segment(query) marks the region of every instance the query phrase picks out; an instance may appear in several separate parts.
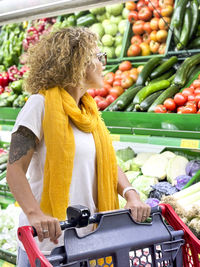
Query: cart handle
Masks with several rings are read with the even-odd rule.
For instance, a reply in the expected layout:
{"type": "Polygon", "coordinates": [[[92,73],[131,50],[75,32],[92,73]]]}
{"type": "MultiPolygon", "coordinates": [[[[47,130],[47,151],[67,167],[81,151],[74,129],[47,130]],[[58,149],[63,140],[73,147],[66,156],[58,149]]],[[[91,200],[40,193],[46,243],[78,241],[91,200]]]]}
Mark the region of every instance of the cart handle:
{"type": "MultiPolygon", "coordinates": [[[[35,267],[39,266],[44,267],[53,267],[50,263],[41,252],[38,247],[34,239],[35,236],[37,236],[37,233],[34,227],[30,226],[24,226],[18,228],[18,237],[19,239],[23,244],[28,256],[31,266],[31,267],[35,267]]],[[[114,211],[97,213],[91,216],[90,217],[90,212],[88,208],[85,207],[80,205],[75,205],[77,206],[69,207],[67,209],[67,214],[68,220],[60,222],[61,231],[62,230],[64,230],[68,228],[76,227],[78,228],[86,226],[89,224],[98,223],[100,222],[101,218],[105,213],[107,214],[111,213],[116,212],[114,211]]],[[[157,206],[151,209],[151,214],[159,212],[161,212],[161,208],[157,206]]],[[[120,210],[115,211],[119,214],[120,210]]],[[[125,210],[121,210],[122,213],[125,210]]]]}

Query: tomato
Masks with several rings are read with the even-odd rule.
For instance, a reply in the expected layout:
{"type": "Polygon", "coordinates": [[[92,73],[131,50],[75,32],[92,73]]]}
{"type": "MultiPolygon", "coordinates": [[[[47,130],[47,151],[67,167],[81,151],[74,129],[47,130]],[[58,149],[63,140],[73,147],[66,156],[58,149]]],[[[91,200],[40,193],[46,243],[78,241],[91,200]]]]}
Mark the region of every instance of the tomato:
{"type": "Polygon", "coordinates": [[[200,94],[200,87],[197,87],[194,91],[195,96],[196,94],[200,94]]]}
{"type": "Polygon", "coordinates": [[[194,89],[190,88],[185,88],[182,92],[183,95],[187,97],[192,94],[194,93],[194,89]]]}
{"type": "Polygon", "coordinates": [[[110,104],[115,101],[117,97],[109,94],[106,98],[107,102],[110,104]]]}
{"type": "Polygon", "coordinates": [[[115,79],[113,83],[113,86],[121,86],[121,79],[115,79]]]}
{"type": "Polygon", "coordinates": [[[167,42],[166,41],[168,33],[166,30],[159,30],[156,35],[157,41],[161,43],[167,42]]]}
{"type": "Polygon", "coordinates": [[[109,102],[105,99],[101,100],[100,100],[97,105],[99,106],[97,107],[101,110],[104,110],[109,104],[109,102]]]}
{"type": "Polygon", "coordinates": [[[138,70],[135,68],[134,68],[130,70],[130,76],[133,80],[135,83],[137,81],[138,75],[138,70]]]}
{"type": "Polygon", "coordinates": [[[196,113],[197,109],[196,111],[196,107],[192,106],[186,106],[184,107],[183,107],[182,111],[183,115],[185,112],[186,114],[189,113],[193,114],[196,113]]]}
{"type": "Polygon", "coordinates": [[[174,2],[174,0],[159,0],[159,6],[161,7],[165,7],[163,6],[169,5],[173,6],[174,2]]]}
{"type": "Polygon", "coordinates": [[[150,2],[149,0],[148,6],[151,11],[152,11],[156,10],[159,6],[159,4],[158,0],[151,0],[150,2]]]}
{"type": "Polygon", "coordinates": [[[181,93],[177,93],[174,97],[174,100],[177,105],[180,106],[184,105],[187,101],[187,97],[185,96],[181,93]]]}
{"type": "Polygon", "coordinates": [[[164,18],[160,18],[159,21],[158,26],[159,24],[159,29],[162,30],[168,30],[168,27],[169,29],[171,19],[168,17],[162,17],[164,18]]]}
{"type": "Polygon", "coordinates": [[[150,24],[150,22],[145,22],[143,27],[144,31],[150,34],[152,30],[150,24]]]}
{"type": "Polygon", "coordinates": [[[123,72],[121,70],[117,70],[115,73],[115,80],[120,80],[123,78],[121,76],[123,72]]]}
{"type": "Polygon", "coordinates": [[[153,16],[157,18],[161,18],[162,17],[161,12],[161,8],[157,7],[159,8],[154,9],[153,12],[153,16]]]}
{"type": "Polygon", "coordinates": [[[198,103],[200,102],[200,94],[196,94],[195,97],[195,102],[198,103]]]}
{"type": "Polygon", "coordinates": [[[112,88],[111,88],[109,92],[109,94],[115,97],[116,95],[118,97],[120,95],[124,92],[124,89],[120,86],[116,86],[112,88]]]}
{"type": "Polygon", "coordinates": [[[134,82],[133,78],[129,77],[125,77],[127,78],[122,79],[121,84],[122,88],[126,89],[132,86],[134,82]]]}
{"type": "Polygon", "coordinates": [[[195,89],[195,88],[192,84],[188,87],[194,89],[195,89]]]}
{"type": "Polygon", "coordinates": [[[150,22],[150,26],[152,30],[159,30],[159,18],[152,18],[150,22]]]}
{"type": "Polygon", "coordinates": [[[160,46],[158,52],[160,54],[164,54],[165,52],[166,47],[166,43],[164,43],[160,44],[160,46]]]}
{"type": "Polygon", "coordinates": [[[142,35],[143,41],[144,42],[148,44],[150,43],[151,39],[149,34],[147,33],[145,33],[142,35]]]}
{"type": "Polygon", "coordinates": [[[200,109],[199,109],[196,114],[200,114],[200,109]]]}
{"type": "Polygon", "coordinates": [[[151,39],[149,46],[152,53],[157,53],[160,45],[159,43],[152,40],[151,39]]]}
{"type": "Polygon", "coordinates": [[[121,79],[123,79],[129,77],[130,77],[130,71],[124,71],[123,73],[122,71],[121,79]]]}
{"type": "Polygon", "coordinates": [[[124,71],[130,70],[132,67],[132,65],[130,61],[122,61],[124,62],[120,63],[119,68],[119,70],[124,71]]]}
{"type": "Polygon", "coordinates": [[[188,96],[187,97],[188,101],[194,101],[195,99],[195,95],[191,94],[188,96]]]}
{"type": "Polygon", "coordinates": [[[132,27],[133,33],[136,35],[140,35],[144,33],[144,31],[143,27],[145,22],[141,20],[139,20],[135,22],[132,27]]]}
{"type": "Polygon", "coordinates": [[[166,110],[174,111],[176,108],[176,104],[174,100],[175,99],[169,98],[167,98],[164,102],[164,104],[163,102],[164,106],[168,109],[166,110]]]}
{"type": "Polygon", "coordinates": [[[158,105],[154,108],[154,112],[157,113],[166,113],[167,111],[166,107],[163,105],[158,105]]]}
{"type": "Polygon", "coordinates": [[[161,15],[164,17],[170,17],[172,15],[173,11],[173,7],[170,5],[166,5],[162,7],[161,8],[161,15]]]}
{"type": "Polygon", "coordinates": [[[144,42],[140,44],[140,46],[142,50],[141,56],[142,55],[143,56],[147,56],[151,54],[151,53],[150,49],[149,44],[148,44],[144,42]]]}
{"type": "Polygon", "coordinates": [[[142,65],[138,66],[137,69],[138,72],[139,74],[142,70],[144,66],[142,65]]]}
{"type": "Polygon", "coordinates": [[[141,51],[141,49],[139,45],[137,44],[130,44],[132,45],[128,48],[127,55],[129,57],[131,57],[140,55],[141,51]]]}
{"type": "Polygon", "coordinates": [[[139,0],[137,4],[137,10],[139,11],[142,9],[140,8],[146,7],[145,2],[143,0],[139,0]]]}
{"type": "Polygon", "coordinates": [[[152,11],[147,7],[142,7],[138,13],[138,16],[139,20],[148,21],[152,18],[152,11]]]}
{"type": "Polygon", "coordinates": [[[127,9],[131,11],[136,10],[137,6],[135,2],[133,1],[128,1],[128,3],[127,1],[125,5],[126,9],[127,9]]]}
{"type": "Polygon", "coordinates": [[[118,69],[115,73],[115,76],[123,74],[122,73],[122,71],[118,69]]]}
{"type": "Polygon", "coordinates": [[[138,12],[136,11],[131,11],[128,15],[128,19],[130,23],[133,23],[138,20],[138,12]]]}
{"type": "Polygon", "coordinates": [[[192,84],[194,87],[195,88],[196,88],[200,87],[200,80],[198,79],[196,80],[194,80],[192,84]]]}
{"type": "Polygon", "coordinates": [[[181,106],[177,108],[177,112],[178,114],[182,114],[182,110],[186,107],[185,106],[181,106]]]}
{"type": "Polygon", "coordinates": [[[103,99],[101,96],[97,95],[94,97],[94,99],[98,106],[99,101],[102,101],[103,99]]]}
{"type": "Polygon", "coordinates": [[[157,31],[153,30],[150,34],[150,39],[156,42],[157,42],[157,36],[156,38],[157,31]]]}
{"type": "Polygon", "coordinates": [[[103,87],[99,89],[98,94],[100,96],[104,97],[108,95],[109,91],[104,87],[103,87]]]}
{"type": "Polygon", "coordinates": [[[113,72],[111,72],[107,73],[104,77],[104,82],[110,84],[111,86],[114,80],[115,76],[115,74],[113,72]]]}
{"type": "Polygon", "coordinates": [[[198,107],[200,110],[200,102],[198,102],[198,107]]]}
{"type": "Polygon", "coordinates": [[[94,98],[96,95],[95,89],[91,88],[87,90],[88,95],[89,94],[94,98]]]}
{"type": "Polygon", "coordinates": [[[191,101],[187,101],[185,105],[186,106],[193,106],[197,107],[197,104],[195,100],[189,100],[191,101]]]}
{"type": "Polygon", "coordinates": [[[140,45],[138,44],[142,43],[142,37],[139,35],[134,35],[131,39],[131,44],[133,44],[140,45]]]}

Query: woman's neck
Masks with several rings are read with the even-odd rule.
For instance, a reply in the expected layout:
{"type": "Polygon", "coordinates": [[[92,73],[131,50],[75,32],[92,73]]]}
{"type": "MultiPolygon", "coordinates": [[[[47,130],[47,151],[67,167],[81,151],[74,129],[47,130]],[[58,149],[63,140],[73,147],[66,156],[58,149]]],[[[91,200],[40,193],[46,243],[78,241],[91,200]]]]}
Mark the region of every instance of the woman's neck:
{"type": "Polygon", "coordinates": [[[78,88],[67,88],[67,92],[73,97],[78,106],[80,106],[80,102],[81,98],[85,93],[84,89],[78,88]]]}

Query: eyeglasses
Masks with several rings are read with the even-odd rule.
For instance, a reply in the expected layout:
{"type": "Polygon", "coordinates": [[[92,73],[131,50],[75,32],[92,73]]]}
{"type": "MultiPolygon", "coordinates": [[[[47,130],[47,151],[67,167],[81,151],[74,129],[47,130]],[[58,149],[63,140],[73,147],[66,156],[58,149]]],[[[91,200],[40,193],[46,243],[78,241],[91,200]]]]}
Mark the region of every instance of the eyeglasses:
{"type": "Polygon", "coordinates": [[[102,64],[104,66],[106,66],[107,62],[107,54],[105,53],[100,52],[96,54],[98,59],[102,64]]]}

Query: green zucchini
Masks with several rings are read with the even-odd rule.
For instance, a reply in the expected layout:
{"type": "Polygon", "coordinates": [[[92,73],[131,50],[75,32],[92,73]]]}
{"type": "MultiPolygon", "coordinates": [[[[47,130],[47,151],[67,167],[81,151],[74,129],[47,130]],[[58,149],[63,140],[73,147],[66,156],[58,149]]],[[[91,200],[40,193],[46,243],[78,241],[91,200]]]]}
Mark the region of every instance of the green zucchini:
{"type": "Polygon", "coordinates": [[[77,25],[78,27],[83,26],[88,26],[88,27],[95,23],[96,21],[96,19],[94,15],[92,14],[88,14],[83,16],[82,16],[77,19],[77,25]]]}
{"type": "Polygon", "coordinates": [[[174,73],[168,80],[171,84],[174,80],[175,76],[175,75],[174,73]]]}
{"type": "Polygon", "coordinates": [[[172,97],[177,93],[178,93],[180,88],[179,87],[179,86],[172,84],[174,85],[172,85],[165,90],[164,91],[152,104],[149,108],[148,111],[149,112],[154,112],[154,108],[158,105],[163,103],[167,98],[171,98],[172,97]]]}
{"type": "Polygon", "coordinates": [[[189,58],[186,58],[177,71],[174,80],[174,84],[178,85],[180,88],[184,86],[186,84],[188,77],[190,69],[194,66],[200,64],[200,53],[198,53],[189,58]]]}
{"type": "Polygon", "coordinates": [[[181,34],[181,27],[175,28],[174,26],[173,31],[173,39],[175,46],[179,43],[180,38],[181,34]]]}
{"type": "Polygon", "coordinates": [[[199,9],[198,11],[199,5],[197,0],[192,0],[190,4],[192,15],[192,22],[189,35],[189,40],[191,39],[196,32],[198,26],[199,18],[199,9]]]}
{"type": "Polygon", "coordinates": [[[167,80],[162,80],[146,86],[141,89],[136,95],[133,100],[133,104],[139,104],[147,97],[151,94],[157,91],[159,91],[166,88],[170,86],[170,82],[167,80]]]}
{"type": "Polygon", "coordinates": [[[178,27],[180,27],[184,17],[185,13],[186,6],[188,2],[188,0],[179,0],[175,9],[173,17],[173,26],[177,28],[178,27]]]}
{"type": "Polygon", "coordinates": [[[4,154],[0,156],[0,164],[7,163],[8,159],[8,154],[4,154]]]}
{"type": "Polygon", "coordinates": [[[147,79],[150,75],[153,69],[159,64],[160,64],[161,60],[161,58],[159,57],[153,57],[155,58],[151,58],[144,66],[142,70],[138,76],[136,83],[136,86],[141,85],[145,85],[145,83],[147,79]]]}
{"type": "Polygon", "coordinates": [[[134,107],[134,104],[132,103],[130,103],[125,110],[126,112],[130,112],[133,111],[134,107]]]}
{"type": "Polygon", "coordinates": [[[182,29],[180,38],[180,42],[176,46],[178,50],[184,49],[187,45],[189,41],[189,38],[192,25],[192,12],[190,7],[189,6],[186,10],[184,20],[182,29]]]}
{"type": "Polygon", "coordinates": [[[131,87],[125,91],[122,95],[118,97],[118,101],[116,103],[117,106],[119,111],[124,110],[132,101],[135,96],[139,91],[140,90],[142,89],[142,86],[133,86],[131,87]]]}
{"type": "Polygon", "coordinates": [[[148,84],[150,84],[154,83],[158,81],[164,80],[168,80],[172,77],[175,72],[175,70],[176,69],[172,68],[171,69],[160,76],[156,78],[151,80],[148,84]]]}
{"type": "Polygon", "coordinates": [[[196,37],[198,38],[193,39],[190,43],[188,47],[189,49],[193,49],[198,48],[200,47],[200,37],[196,37]]]}
{"type": "Polygon", "coordinates": [[[159,76],[167,71],[173,66],[177,63],[178,59],[176,56],[173,56],[171,57],[160,65],[155,69],[153,71],[150,76],[151,80],[152,79],[159,77],[159,76]]]}
{"type": "Polygon", "coordinates": [[[164,90],[160,90],[160,91],[155,92],[147,97],[139,104],[135,105],[136,110],[143,111],[147,111],[148,109],[155,100],[160,96],[163,91],[164,93],[164,90]]]}

